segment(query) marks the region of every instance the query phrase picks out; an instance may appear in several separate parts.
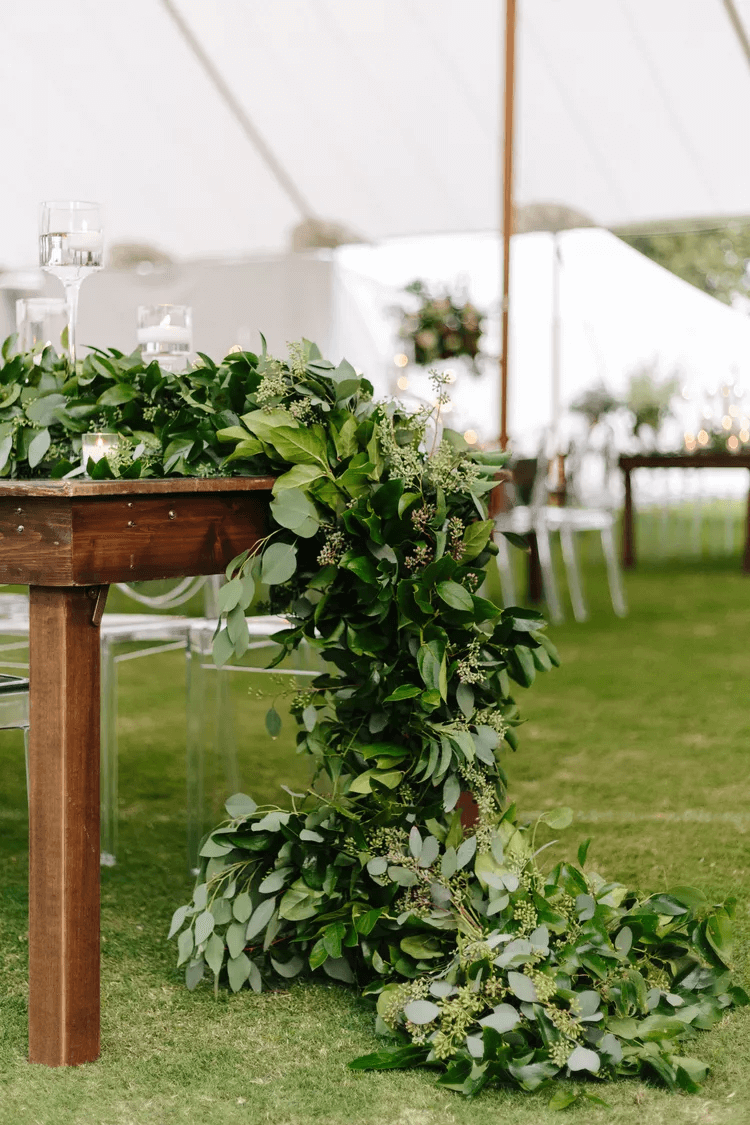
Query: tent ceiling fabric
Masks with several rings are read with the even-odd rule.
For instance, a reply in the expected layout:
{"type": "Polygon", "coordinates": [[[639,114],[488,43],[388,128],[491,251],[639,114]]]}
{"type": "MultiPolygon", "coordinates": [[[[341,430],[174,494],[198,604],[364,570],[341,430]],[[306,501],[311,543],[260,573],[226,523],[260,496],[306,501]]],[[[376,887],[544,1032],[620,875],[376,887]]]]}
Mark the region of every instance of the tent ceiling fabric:
{"type": "MultiPolygon", "coordinates": [[[[503,0],[286,0],[271,4],[242,0],[171,0],[314,215],[375,240],[394,235],[497,229],[500,209],[499,152],[503,0]]],[[[34,260],[37,204],[42,198],[96,198],[106,204],[108,240],[148,242],[178,258],[235,256],[286,247],[303,215],[259,154],[181,34],[163,0],[131,0],[127,5],[84,0],[64,4],[28,0],[3,6],[4,151],[10,162],[3,180],[1,262],[14,267],[34,260]]],[[[561,204],[612,228],[670,220],[750,215],[750,152],[737,123],[750,94],[750,68],[723,0],[648,0],[519,0],[516,193],[518,205],[561,204]]],[[[734,0],[744,27],[750,27],[750,0],[734,0]]]]}

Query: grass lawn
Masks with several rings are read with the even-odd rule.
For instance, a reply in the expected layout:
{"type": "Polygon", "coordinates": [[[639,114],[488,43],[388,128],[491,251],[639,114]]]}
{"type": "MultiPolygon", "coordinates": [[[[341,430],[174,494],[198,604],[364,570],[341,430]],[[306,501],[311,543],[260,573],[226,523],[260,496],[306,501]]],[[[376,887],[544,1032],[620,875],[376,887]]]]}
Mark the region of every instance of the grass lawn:
{"type": "MultiPolygon", "coordinates": [[[[548,1096],[492,1091],[473,1104],[434,1086],[430,1073],[353,1074],[345,1061],[377,1046],[370,1007],[350,992],[327,984],[299,984],[287,992],[214,996],[207,986],[189,995],[175,967],[175,946],[164,939],[173,909],[191,893],[184,848],[184,666],[178,653],[120,665],[120,863],[102,871],[102,1057],[96,1064],[56,1071],[26,1063],[27,945],[27,832],[22,745],[18,732],[0,732],[0,972],[0,1125],[170,1125],[177,1122],[372,1125],[544,1125],[561,1117],[546,1108],[548,1096]]],[[[507,762],[512,794],[523,814],[561,804],[572,805],[577,817],[559,843],[572,855],[578,841],[591,835],[590,863],[603,873],[650,891],[693,882],[715,896],[737,895],[736,966],[747,987],[750,886],[750,773],[747,762],[750,727],[750,580],[740,575],[737,558],[696,561],[693,567],[651,563],[626,580],[632,614],[623,622],[612,617],[600,569],[593,562],[585,568],[593,619],[552,629],[564,665],[521,696],[526,717],[520,751],[507,762]]],[[[634,1081],[594,1087],[613,1108],[576,1107],[566,1113],[577,1122],[741,1124],[750,1121],[750,1009],[733,1013],[692,1050],[713,1065],[702,1094],[688,1098],[634,1081]]],[[[247,693],[264,685],[262,679],[236,675],[233,682],[245,788],[257,799],[274,799],[278,781],[294,787],[305,780],[306,763],[293,755],[290,723],[273,743],[262,728],[265,703],[247,693]]]]}

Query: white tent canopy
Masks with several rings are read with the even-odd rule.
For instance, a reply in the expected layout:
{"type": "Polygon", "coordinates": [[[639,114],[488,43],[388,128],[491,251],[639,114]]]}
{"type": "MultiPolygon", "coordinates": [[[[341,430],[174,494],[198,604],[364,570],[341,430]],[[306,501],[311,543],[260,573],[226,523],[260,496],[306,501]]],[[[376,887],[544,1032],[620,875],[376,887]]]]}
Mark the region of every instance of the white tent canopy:
{"type": "MultiPolygon", "coordinates": [[[[3,4],[2,137],[6,162],[0,216],[0,263],[16,267],[35,258],[36,206],[41,198],[94,198],[106,204],[108,242],[148,241],[180,259],[235,256],[288,246],[290,230],[306,216],[335,220],[369,240],[404,233],[497,230],[499,209],[499,152],[503,3],[497,0],[276,0],[132,0],[127,4],[89,0],[3,4]],[[223,96],[179,28],[182,19],[226,84],[223,96]]],[[[519,0],[516,192],[517,203],[561,202],[610,227],[703,216],[725,217],[750,213],[750,151],[737,125],[750,94],[750,64],[723,0],[519,0]]],[[[734,0],[745,29],[750,27],[750,0],[734,0]]]]}

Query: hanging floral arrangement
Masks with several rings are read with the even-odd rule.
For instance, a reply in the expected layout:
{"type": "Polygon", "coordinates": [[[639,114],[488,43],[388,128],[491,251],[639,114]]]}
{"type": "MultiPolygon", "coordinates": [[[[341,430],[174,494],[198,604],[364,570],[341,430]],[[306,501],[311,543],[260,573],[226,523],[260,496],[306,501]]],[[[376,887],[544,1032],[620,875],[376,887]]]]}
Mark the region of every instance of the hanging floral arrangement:
{"type": "Polygon", "coordinates": [[[483,333],[484,315],[463,296],[447,293],[439,297],[431,293],[422,280],[416,280],[407,286],[405,291],[417,297],[419,304],[415,311],[401,310],[402,319],[398,334],[411,350],[414,362],[421,366],[430,366],[442,360],[453,360],[464,357],[468,360],[473,373],[479,374],[478,360],[480,356],[480,344],[483,333]]]}

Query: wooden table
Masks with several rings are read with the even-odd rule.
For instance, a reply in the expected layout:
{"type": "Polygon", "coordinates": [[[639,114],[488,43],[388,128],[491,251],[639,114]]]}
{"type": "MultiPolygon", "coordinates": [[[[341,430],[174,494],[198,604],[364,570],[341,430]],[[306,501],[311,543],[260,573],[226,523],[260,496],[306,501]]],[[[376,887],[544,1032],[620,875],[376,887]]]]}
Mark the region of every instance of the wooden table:
{"type": "MultiPolygon", "coordinates": [[[[634,568],[636,561],[636,552],[633,503],[632,498],[631,471],[638,468],[722,468],[737,468],[750,469],[750,452],[743,451],[735,454],[724,452],[713,452],[699,453],[622,455],[619,459],[619,466],[623,473],[625,487],[622,538],[622,566],[627,569],[634,568]]],[[[746,537],[742,568],[745,573],[750,573],[750,490],[748,498],[746,537]]]]}
{"type": "Polygon", "coordinates": [[[231,559],[263,536],[272,478],[178,479],[125,481],[0,481],[0,582],[30,585],[29,968],[29,1060],[53,1066],[79,1064],[97,1059],[100,1048],[100,888],[99,884],[100,734],[100,673],[99,628],[110,583],[221,573],[231,559]]]}

